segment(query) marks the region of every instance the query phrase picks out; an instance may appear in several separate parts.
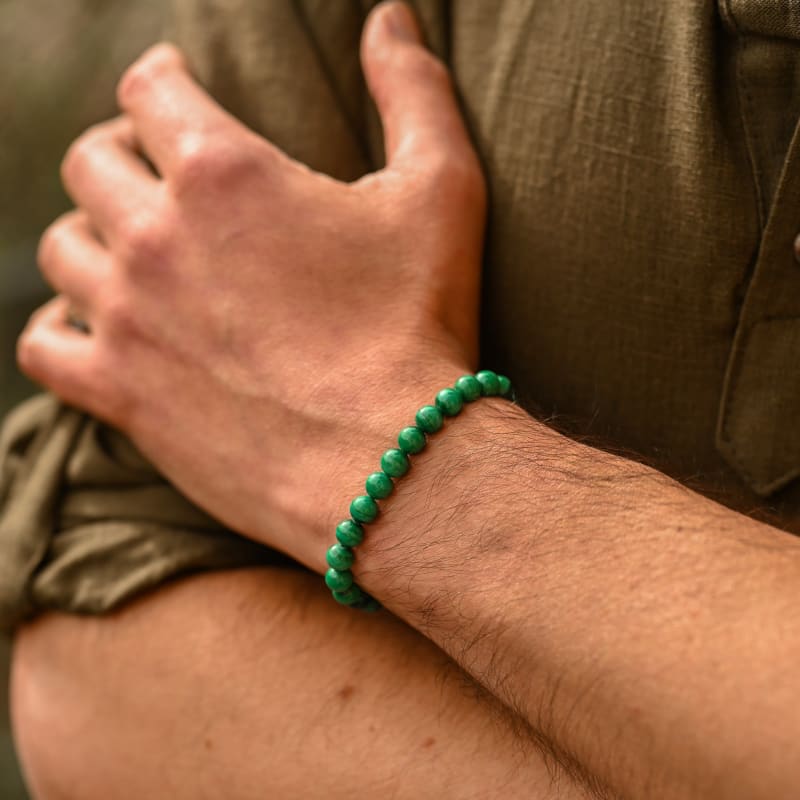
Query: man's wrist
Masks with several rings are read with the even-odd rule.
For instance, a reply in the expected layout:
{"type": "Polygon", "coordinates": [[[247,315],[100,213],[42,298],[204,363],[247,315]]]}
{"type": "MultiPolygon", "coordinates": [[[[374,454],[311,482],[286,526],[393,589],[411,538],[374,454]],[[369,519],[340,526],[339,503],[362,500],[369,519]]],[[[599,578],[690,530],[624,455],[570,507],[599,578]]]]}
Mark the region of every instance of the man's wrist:
{"type": "Polygon", "coordinates": [[[453,595],[454,576],[459,576],[464,594],[494,581],[484,574],[489,565],[503,573],[503,560],[498,554],[509,553],[519,545],[508,540],[514,515],[525,515],[526,498],[511,508],[497,506],[497,497],[507,497],[508,481],[526,460],[516,445],[522,432],[529,453],[534,453],[537,442],[557,435],[502,398],[481,398],[466,405],[459,416],[446,420],[443,429],[430,437],[424,450],[411,458],[411,470],[398,482],[392,495],[381,503],[380,517],[366,528],[365,540],[358,548],[353,570],[358,582],[401,616],[414,617],[423,607],[429,621],[460,603],[453,595]],[[445,586],[442,575],[449,577],[445,586]]]}
{"type": "MultiPolygon", "coordinates": [[[[433,404],[436,393],[471,370],[456,358],[436,356],[422,359],[398,358],[391,361],[393,367],[388,372],[365,363],[363,370],[347,376],[347,381],[324,389],[329,396],[323,414],[332,421],[327,439],[310,444],[303,459],[319,476],[312,502],[308,503],[308,495],[299,491],[296,505],[298,518],[304,518],[306,529],[314,531],[320,557],[319,569],[324,566],[324,547],[333,543],[336,525],[348,516],[350,502],[356,496],[365,494],[365,480],[370,473],[380,470],[380,459],[385,450],[398,447],[397,436],[404,427],[413,425],[416,412],[421,406],[433,404]]],[[[382,508],[388,508],[394,497],[403,491],[409,479],[408,474],[398,481],[391,498],[381,501],[382,508]]],[[[412,463],[416,464],[420,456],[412,456],[412,463]]]]}

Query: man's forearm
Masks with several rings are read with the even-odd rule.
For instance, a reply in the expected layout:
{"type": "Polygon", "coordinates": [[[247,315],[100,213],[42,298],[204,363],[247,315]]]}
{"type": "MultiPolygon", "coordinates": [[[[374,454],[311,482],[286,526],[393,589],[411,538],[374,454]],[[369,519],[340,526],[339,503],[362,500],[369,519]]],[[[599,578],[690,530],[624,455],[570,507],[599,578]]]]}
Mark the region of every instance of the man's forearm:
{"type": "Polygon", "coordinates": [[[492,800],[503,797],[531,800],[579,800],[586,795],[533,749],[516,744],[512,721],[495,702],[475,703],[475,687],[435,646],[388,615],[357,615],[331,602],[320,580],[300,570],[263,568],[197,575],[168,585],[107,617],[49,615],[24,628],[16,637],[12,689],[16,738],[32,794],[38,800],[195,800],[212,796],[228,800],[319,800],[390,797],[394,800],[492,800]]]}
{"type": "Polygon", "coordinates": [[[800,577],[800,545],[793,537],[708,501],[651,469],[568,440],[501,401],[483,401],[473,405],[421,454],[359,552],[356,578],[397,613],[432,639],[552,744],[555,750],[625,797],[790,797],[798,782],[800,723],[798,663],[800,643],[793,617],[800,577]]]}

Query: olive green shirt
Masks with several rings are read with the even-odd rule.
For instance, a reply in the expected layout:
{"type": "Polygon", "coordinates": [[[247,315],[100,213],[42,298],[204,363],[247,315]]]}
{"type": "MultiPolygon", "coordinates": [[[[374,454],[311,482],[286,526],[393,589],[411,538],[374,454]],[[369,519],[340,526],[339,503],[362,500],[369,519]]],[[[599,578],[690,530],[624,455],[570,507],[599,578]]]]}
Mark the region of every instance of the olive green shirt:
{"type": "MultiPolygon", "coordinates": [[[[792,248],[800,223],[800,79],[800,10],[781,0],[421,0],[416,3],[430,46],[451,66],[468,123],[488,176],[491,203],[484,266],[482,362],[513,377],[522,404],[569,429],[654,461],[665,471],[735,508],[773,513],[775,525],[800,531],[800,269],[792,248]]],[[[7,627],[44,608],[100,613],[180,573],[274,561],[276,555],[229,532],[187,502],[149,467],[122,436],[48,398],[36,398],[8,418],[0,444],[0,624],[7,627]]],[[[293,156],[340,179],[354,178],[382,164],[381,128],[360,73],[357,44],[368,3],[319,0],[177,0],[174,32],[200,79],[227,108],[293,156]]]]}

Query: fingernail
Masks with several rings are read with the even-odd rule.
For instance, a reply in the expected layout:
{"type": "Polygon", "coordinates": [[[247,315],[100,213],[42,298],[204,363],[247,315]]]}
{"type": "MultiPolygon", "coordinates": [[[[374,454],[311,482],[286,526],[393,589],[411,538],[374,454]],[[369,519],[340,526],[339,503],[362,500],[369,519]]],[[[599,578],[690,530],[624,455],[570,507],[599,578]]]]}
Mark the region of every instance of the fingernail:
{"type": "Polygon", "coordinates": [[[419,42],[419,36],[417,28],[411,12],[405,4],[400,2],[391,2],[384,12],[386,25],[391,34],[397,38],[406,41],[417,43],[419,42]]]}

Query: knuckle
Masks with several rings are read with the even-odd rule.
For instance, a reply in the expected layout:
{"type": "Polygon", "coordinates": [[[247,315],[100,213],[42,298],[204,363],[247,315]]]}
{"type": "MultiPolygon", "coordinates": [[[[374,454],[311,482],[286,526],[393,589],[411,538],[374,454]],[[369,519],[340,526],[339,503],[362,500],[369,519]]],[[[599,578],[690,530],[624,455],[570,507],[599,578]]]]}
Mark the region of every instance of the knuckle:
{"type": "Polygon", "coordinates": [[[166,256],[168,240],[164,224],[154,211],[142,209],[126,218],[120,225],[119,233],[122,262],[128,265],[145,265],[151,262],[162,262],[166,256]]]}
{"type": "Polygon", "coordinates": [[[83,143],[91,148],[103,140],[108,138],[111,125],[111,121],[106,121],[93,124],[86,129],[79,138],[83,143]]]}
{"type": "Polygon", "coordinates": [[[120,105],[124,108],[137,98],[148,93],[152,87],[166,71],[175,68],[182,60],[179,51],[173,46],[166,43],[160,43],[147,50],[144,54],[125,70],[117,86],[117,98],[120,105]]]}
{"type": "Polygon", "coordinates": [[[249,147],[238,139],[214,134],[187,134],[179,145],[178,166],[175,179],[176,187],[179,193],[192,192],[201,186],[217,189],[236,186],[253,173],[259,166],[249,147]]]}
{"type": "Polygon", "coordinates": [[[117,86],[117,99],[120,106],[125,108],[136,98],[149,90],[155,77],[152,66],[141,60],[136,62],[125,70],[117,86]]]}
{"type": "Polygon", "coordinates": [[[49,226],[44,232],[40,238],[38,245],[36,258],[41,271],[46,275],[50,272],[54,263],[58,257],[58,253],[62,247],[63,235],[63,224],[57,221],[49,226]]]}
{"type": "Polygon", "coordinates": [[[166,41],[162,41],[154,44],[144,51],[139,60],[157,64],[170,68],[176,68],[184,65],[184,59],[182,51],[172,43],[166,41]]]}
{"type": "Polygon", "coordinates": [[[177,153],[175,163],[175,179],[178,184],[187,185],[201,183],[210,172],[214,156],[206,135],[198,131],[185,133],[177,144],[177,153]]]}
{"type": "Polygon", "coordinates": [[[23,373],[34,379],[41,377],[42,345],[36,324],[37,313],[35,312],[30,319],[26,327],[17,339],[16,346],[16,362],[23,373]]]}
{"type": "Polygon", "coordinates": [[[67,186],[74,184],[78,181],[83,171],[84,166],[90,157],[90,143],[85,134],[74,141],[68,148],[61,163],[60,172],[63,183],[67,186]]]}
{"type": "Polygon", "coordinates": [[[407,77],[416,82],[425,83],[433,83],[446,86],[451,82],[449,71],[443,62],[430,52],[421,48],[413,48],[403,48],[396,56],[398,61],[397,68],[403,71],[407,77]]]}
{"type": "Polygon", "coordinates": [[[484,176],[475,156],[470,153],[461,154],[455,151],[443,150],[431,156],[426,166],[427,180],[428,187],[435,197],[446,199],[448,203],[452,204],[453,199],[459,201],[459,208],[477,206],[479,210],[486,203],[486,186],[484,176]]]}
{"type": "Polygon", "coordinates": [[[124,292],[112,290],[110,290],[105,297],[98,301],[96,311],[98,318],[102,318],[103,324],[109,336],[122,343],[123,346],[131,341],[137,329],[137,318],[131,302],[127,298],[124,292]]]}
{"type": "Polygon", "coordinates": [[[16,344],[16,360],[19,367],[23,373],[30,375],[35,353],[31,341],[31,337],[28,331],[24,331],[18,338],[16,344]]]}
{"type": "Polygon", "coordinates": [[[109,136],[109,123],[97,123],[87,129],[70,144],[61,163],[61,175],[64,183],[68,185],[79,180],[85,166],[94,157],[97,150],[109,136]]]}
{"type": "Polygon", "coordinates": [[[451,85],[451,78],[450,71],[442,61],[426,50],[421,58],[419,68],[427,80],[446,86],[451,85]]]}

